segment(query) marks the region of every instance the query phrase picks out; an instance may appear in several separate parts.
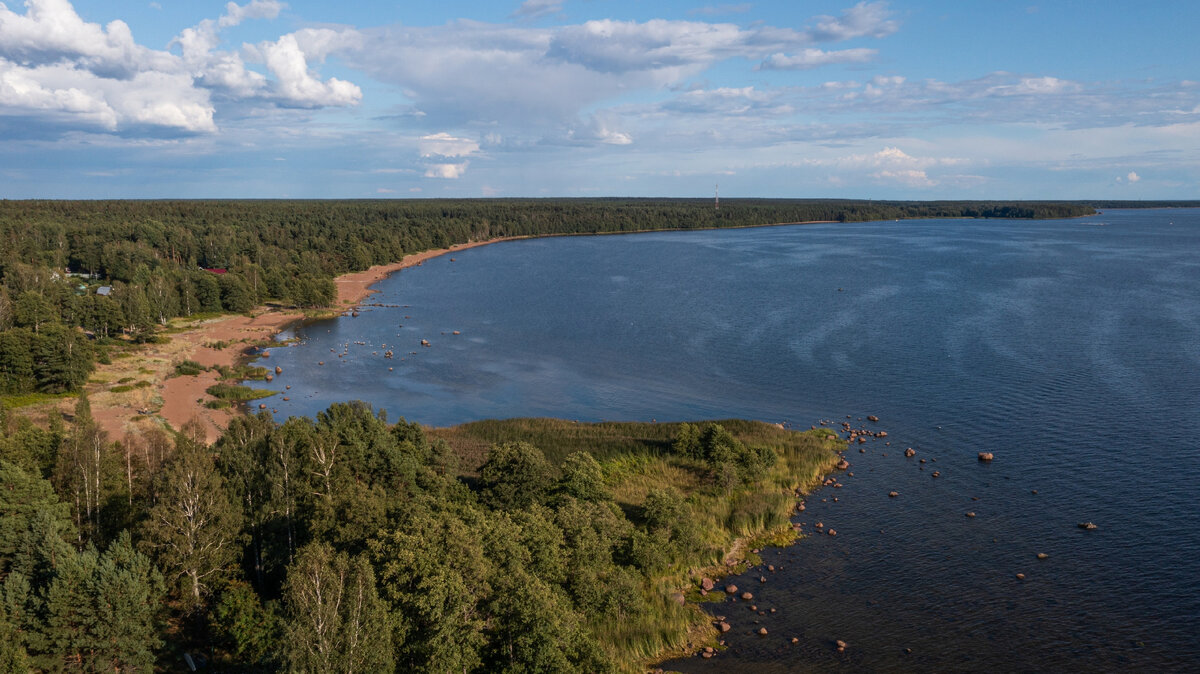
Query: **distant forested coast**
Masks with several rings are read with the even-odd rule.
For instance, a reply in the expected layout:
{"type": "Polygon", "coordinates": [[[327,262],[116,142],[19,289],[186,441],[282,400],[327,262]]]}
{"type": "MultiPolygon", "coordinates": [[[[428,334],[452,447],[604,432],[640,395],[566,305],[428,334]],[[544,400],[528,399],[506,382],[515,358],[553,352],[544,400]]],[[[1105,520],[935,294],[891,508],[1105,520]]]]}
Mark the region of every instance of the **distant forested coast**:
{"type": "Polygon", "coordinates": [[[174,317],[216,312],[244,312],[267,301],[293,307],[321,307],[333,303],[335,275],[396,261],[408,253],[501,237],[748,226],[777,223],[944,217],[1059,218],[1092,213],[1089,205],[1040,202],[907,202],[728,199],[717,210],[709,200],[665,199],[507,199],[497,200],[263,201],[0,201],[0,277],[0,393],[63,392],[78,389],[92,367],[96,343],[73,328],[82,328],[90,338],[144,340],[174,317]]]}

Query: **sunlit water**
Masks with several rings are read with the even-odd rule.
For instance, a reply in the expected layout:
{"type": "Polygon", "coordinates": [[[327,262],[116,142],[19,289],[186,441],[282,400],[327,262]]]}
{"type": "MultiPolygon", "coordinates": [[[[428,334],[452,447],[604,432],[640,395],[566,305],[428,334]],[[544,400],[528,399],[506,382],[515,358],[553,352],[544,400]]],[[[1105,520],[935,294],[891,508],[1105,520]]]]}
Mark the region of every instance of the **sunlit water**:
{"type": "Polygon", "coordinates": [[[381,283],[360,315],[298,327],[299,345],[273,349],[269,362],[285,370],[271,385],[283,393],[267,401],[280,417],[314,414],[336,400],[361,399],[411,420],[438,426],[491,417],[550,416],[577,419],[665,420],[746,417],[800,426],[877,414],[890,437],[850,449],[853,476],[812,496],[800,523],[821,522],[838,530],[766,555],[779,569],[760,585],[761,568],[733,581],[754,591],[761,616],[739,601],[710,607],[732,623],[727,650],[711,660],[691,658],[666,665],[681,671],[1029,671],[1200,670],[1200,210],[1114,211],[1086,219],[1036,222],[964,220],[884,222],[518,241],[465,250],[399,273],[381,283]],[[983,449],[997,456],[990,465],[975,459],[983,449]],[[764,625],[767,638],[749,634],[764,625]]]}

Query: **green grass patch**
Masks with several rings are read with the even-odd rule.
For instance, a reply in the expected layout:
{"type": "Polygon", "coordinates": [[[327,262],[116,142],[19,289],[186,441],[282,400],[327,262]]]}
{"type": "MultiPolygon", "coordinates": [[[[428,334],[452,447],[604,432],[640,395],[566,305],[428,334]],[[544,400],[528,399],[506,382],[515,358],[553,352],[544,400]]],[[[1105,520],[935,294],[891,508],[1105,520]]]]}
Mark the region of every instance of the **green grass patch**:
{"type": "Polygon", "coordinates": [[[0,396],[0,403],[6,409],[14,409],[78,397],[78,392],[68,392],[59,394],[35,393],[4,395],[0,396]]]}
{"type": "Polygon", "coordinates": [[[226,409],[231,407],[231,403],[226,400],[211,400],[205,402],[204,406],[210,409],[218,410],[221,409],[226,409]]]}
{"type": "Polygon", "coordinates": [[[245,386],[235,384],[231,384],[222,382],[214,385],[205,390],[207,393],[220,400],[231,401],[245,401],[269,397],[275,395],[277,391],[262,389],[255,389],[245,386]]]}
{"type": "Polygon", "coordinates": [[[174,375],[179,376],[194,376],[198,375],[202,372],[208,369],[196,361],[190,360],[185,360],[175,366],[174,375]]]}
{"type": "Polygon", "coordinates": [[[113,393],[121,393],[128,392],[134,390],[134,387],[130,385],[117,385],[108,390],[113,393]]]}

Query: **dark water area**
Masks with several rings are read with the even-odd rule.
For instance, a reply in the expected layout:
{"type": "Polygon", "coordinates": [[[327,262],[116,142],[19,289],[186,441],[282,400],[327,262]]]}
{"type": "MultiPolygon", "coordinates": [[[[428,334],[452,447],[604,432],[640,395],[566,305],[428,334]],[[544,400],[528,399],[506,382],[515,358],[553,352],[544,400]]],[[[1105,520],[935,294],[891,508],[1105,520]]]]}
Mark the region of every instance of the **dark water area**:
{"type": "Polygon", "coordinates": [[[853,446],[847,453],[853,475],[812,495],[800,521],[809,532],[817,521],[837,530],[764,555],[776,573],[756,569],[732,581],[753,591],[760,615],[741,601],[709,606],[729,620],[728,649],[710,660],[691,658],[664,665],[683,672],[886,671],[1200,671],[1200,210],[1108,211],[1090,218],[1040,222],[965,220],[883,222],[515,241],[462,251],[399,273],[380,284],[360,315],[300,326],[298,345],[273,350],[270,362],[285,372],[268,386],[292,388],[267,401],[280,417],[315,414],[333,402],[358,399],[424,424],[445,425],[491,417],[550,416],[577,419],[667,420],[748,417],[806,428],[823,418],[888,430],[888,438],[853,446]],[[977,461],[979,450],[996,454],[991,464],[977,461]]]}

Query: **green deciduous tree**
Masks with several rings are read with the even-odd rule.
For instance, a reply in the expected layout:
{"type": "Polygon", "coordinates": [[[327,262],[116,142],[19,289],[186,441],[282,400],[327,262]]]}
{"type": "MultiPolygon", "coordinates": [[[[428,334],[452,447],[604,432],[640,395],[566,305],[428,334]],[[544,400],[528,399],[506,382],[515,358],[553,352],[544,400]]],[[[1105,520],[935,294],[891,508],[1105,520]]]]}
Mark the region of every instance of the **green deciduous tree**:
{"type": "Polygon", "coordinates": [[[378,598],[373,570],[364,556],[352,558],[318,542],[303,548],[289,567],[284,597],[287,610],[283,655],[291,671],[321,673],[387,672],[393,668],[392,632],[385,604],[378,598]]]}
{"type": "Polygon", "coordinates": [[[155,503],[143,524],[141,540],[144,547],[153,553],[160,566],[175,585],[182,603],[189,608],[198,608],[206,599],[212,586],[223,581],[240,554],[242,512],[216,468],[212,454],[206,446],[188,437],[185,431],[177,439],[174,453],[163,466],[154,488],[155,503]]]}
{"type": "Polygon", "coordinates": [[[480,467],[480,482],[489,501],[496,507],[508,509],[517,509],[544,502],[555,479],[553,470],[540,450],[526,442],[511,442],[493,446],[489,452],[486,462],[480,467]]]}

